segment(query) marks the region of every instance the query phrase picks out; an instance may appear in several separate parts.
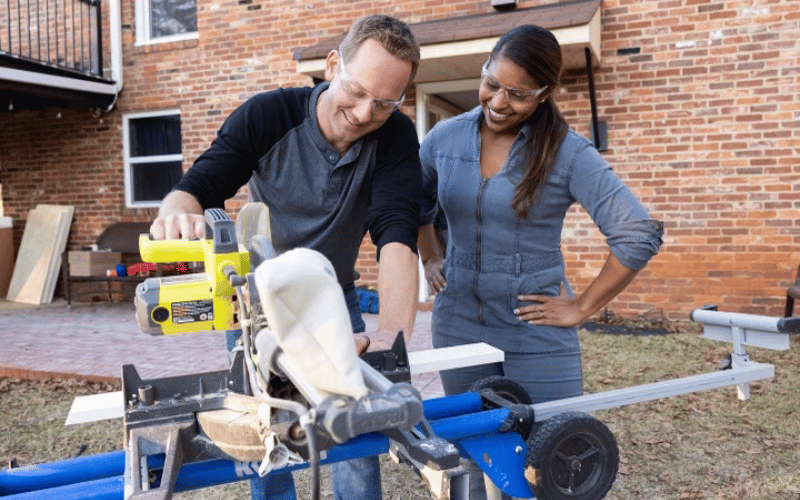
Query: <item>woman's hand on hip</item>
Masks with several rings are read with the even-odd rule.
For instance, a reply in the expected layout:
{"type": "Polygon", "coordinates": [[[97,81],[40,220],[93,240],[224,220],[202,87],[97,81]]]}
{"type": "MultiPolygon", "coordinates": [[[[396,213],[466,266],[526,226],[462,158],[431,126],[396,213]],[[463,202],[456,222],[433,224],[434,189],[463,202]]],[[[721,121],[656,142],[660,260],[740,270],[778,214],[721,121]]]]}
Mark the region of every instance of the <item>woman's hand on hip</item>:
{"type": "Polygon", "coordinates": [[[427,281],[433,293],[438,293],[446,287],[446,281],[443,272],[444,259],[440,257],[435,257],[422,264],[423,265],[426,281],[427,281]]]}
{"type": "Polygon", "coordinates": [[[578,300],[569,296],[562,285],[560,296],[553,296],[537,294],[533,295],[520,295],[517,299],[521,302],[535,302],[532,304],[521,306],[513,311],[518,319],[532,325],[550,325],[562,327],[571,327],[579,324],[586,320],[578,300]]]}

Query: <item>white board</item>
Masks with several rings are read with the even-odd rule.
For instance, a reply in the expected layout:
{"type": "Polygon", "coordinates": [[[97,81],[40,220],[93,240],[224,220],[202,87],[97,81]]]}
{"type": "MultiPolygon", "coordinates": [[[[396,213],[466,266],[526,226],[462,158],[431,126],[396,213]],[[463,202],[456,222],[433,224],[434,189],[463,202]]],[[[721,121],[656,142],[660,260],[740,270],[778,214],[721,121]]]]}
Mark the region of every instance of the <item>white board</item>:
{"type": "MultiPolygon", "coordinates": [[[[504,351],[483,343],[478,343],[452,347],[411,352],[408,353],[410,370],[414,375],[422,373],[504,361],[504,351]]],[[[124,414],[124,402],[122,392],[118,392],[76,397],[72,405],[65,424],[69,425],[118,418],[122,418],[124,414]]]]}
{"type": "Polygon", "coordinates": [[[124,416],[123,394],[122,391],[115,392],[76,397],[73,402],[65,424],[70,425],[110,419],[121,418],[124,416]]]}
{"type": "Polygon", "coordinates": [[[411,374],[425,373],[504,361],[504,351],[484,343],[476,343],[450,347],[411,352],[408,353],[411,374]]]}

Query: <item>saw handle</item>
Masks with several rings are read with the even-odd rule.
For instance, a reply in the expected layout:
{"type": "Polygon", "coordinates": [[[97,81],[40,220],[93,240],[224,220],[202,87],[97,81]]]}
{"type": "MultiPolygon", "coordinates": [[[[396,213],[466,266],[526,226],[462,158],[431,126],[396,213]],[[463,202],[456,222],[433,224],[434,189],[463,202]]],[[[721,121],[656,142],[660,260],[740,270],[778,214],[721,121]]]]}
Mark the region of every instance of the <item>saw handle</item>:
{"type": "MultiPolygon", "coordinates": [[[[153,240],[150,234],[140,234],[139,245],[141,257],[144,262],[156,263],[183,262],[201,262],[205,260],[204,243],[201,239],[183,240],[153,240]]],[[[205,209],[204,216],[206,224],[205,231],[205,240],[212,240],[214,253],[221,254],[237,252],[238,248],[234,224],[225,211],[219,208],[205,209]]]]}
{"type": "Polygon", "coordinates": [[[206,223],[205,236],[206,240],[213,240],[214,253],[219,254],[238,252],[238,244],[236,236],[235,225],[224,210],[217,208],[206,209],[204,215],[206,223]]]}
{"type": "Polygon", "coordinates": [[[188,240],[153,240],[150,234],[141,234],[139,238],[139,245],[142,261],[153,263],[186,262],[200,262],[204,261],[203,241],[198,239],[188,240]]]}

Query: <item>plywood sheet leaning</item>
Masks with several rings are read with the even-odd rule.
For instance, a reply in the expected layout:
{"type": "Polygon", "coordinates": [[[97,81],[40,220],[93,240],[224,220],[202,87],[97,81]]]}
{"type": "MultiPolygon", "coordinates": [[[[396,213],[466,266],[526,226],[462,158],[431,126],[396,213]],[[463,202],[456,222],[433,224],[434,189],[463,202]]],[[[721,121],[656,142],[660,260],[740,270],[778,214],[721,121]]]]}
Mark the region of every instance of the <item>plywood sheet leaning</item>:
{"type": "Polygon", "coordinates": [[[74,206],[38,204],[37,209],[46,209],[58,214],[59,225],[58,226],[58,237],[57,246],[51,254],[51,259],[46,282],[41,299],[40,304],[48,303],[52,302],[53,297],[57,281],[60,273],[63,256],[66,246],[74,212],[74,206]]]}
{"type": "Polygon", "coordinates": [[[45,212],[35,209],[29,211],[23,235],[8,292],[7,299],[11,301],[39,304],[44,285],[44,278],[49,263],[50,249],[54,247],[57,239],[55,221],[45,212]]]}
{"type": "Polygon", "coordinates": [[[52,300],[52,287],[54,287],[60,265],[61,254],[64,250],[74,210],[72,206],[39,205],[29,212],[7,296],[7,300],[32,304],[41,304],[52,300]]]}

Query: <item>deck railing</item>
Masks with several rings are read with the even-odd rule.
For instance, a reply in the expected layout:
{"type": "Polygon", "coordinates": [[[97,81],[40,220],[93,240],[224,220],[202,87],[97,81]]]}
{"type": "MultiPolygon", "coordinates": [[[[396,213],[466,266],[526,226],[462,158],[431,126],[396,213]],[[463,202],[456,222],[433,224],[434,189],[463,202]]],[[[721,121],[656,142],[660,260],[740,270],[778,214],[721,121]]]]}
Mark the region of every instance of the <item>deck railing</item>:
{"type": "Polygon", "coordinates": [[[0,0],[0,54],[65,70],[99,78],[103,78],[102,18],[100,0],[0,0]]]}

